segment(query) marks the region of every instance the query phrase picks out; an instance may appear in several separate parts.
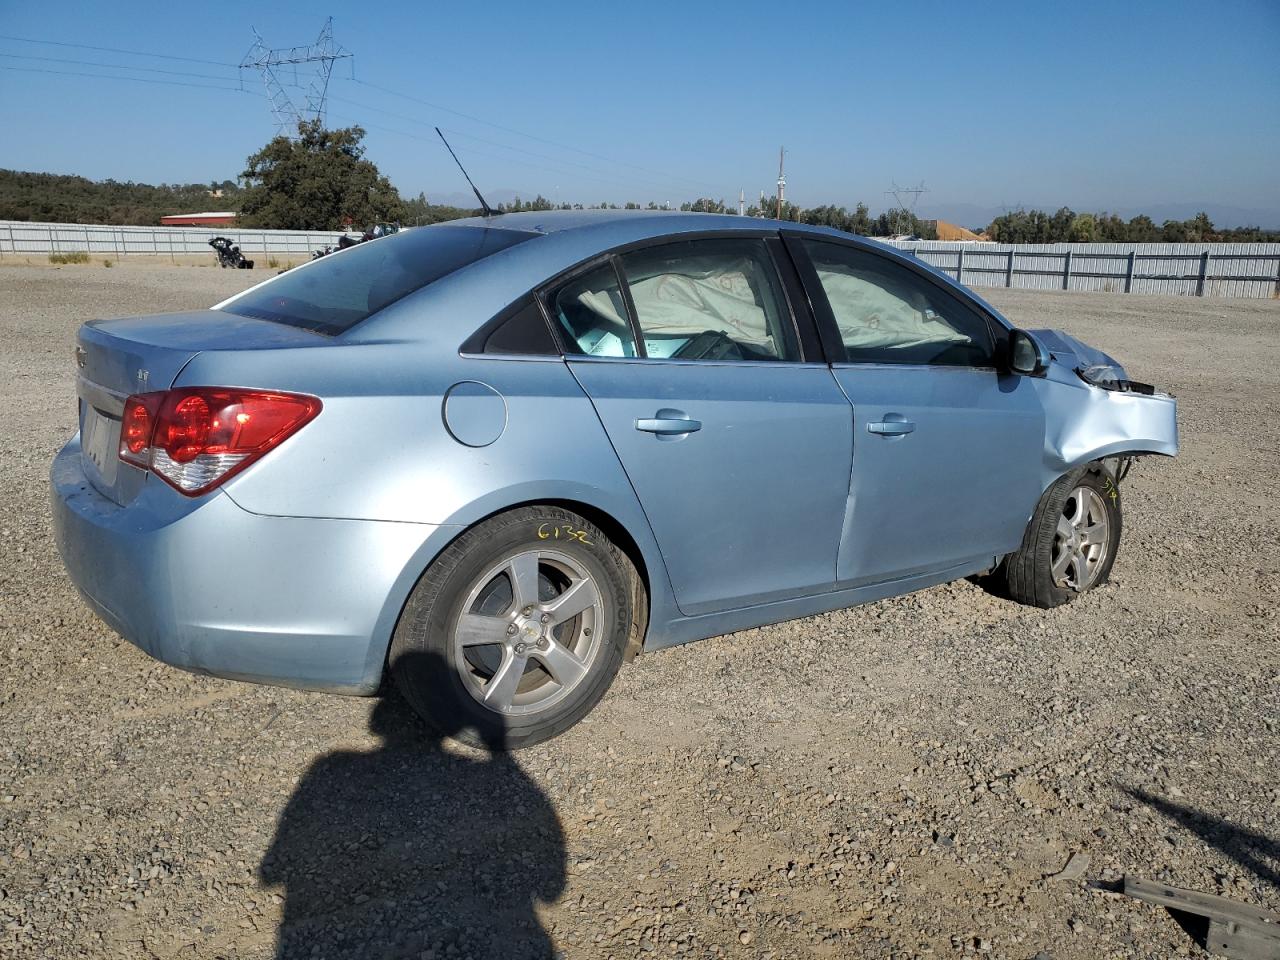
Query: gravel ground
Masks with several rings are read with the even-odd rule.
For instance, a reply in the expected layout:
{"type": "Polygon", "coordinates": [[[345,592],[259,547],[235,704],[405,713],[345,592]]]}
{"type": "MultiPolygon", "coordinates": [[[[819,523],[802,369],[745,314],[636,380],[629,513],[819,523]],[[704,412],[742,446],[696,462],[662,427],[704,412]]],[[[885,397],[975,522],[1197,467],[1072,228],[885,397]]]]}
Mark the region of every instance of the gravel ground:
{"type": "Polygon", "coordinates": [[[155,265],[0,268],[0,556],[0,955],[30,957],[504,957],[558,950],[568,957],[951,957],[1068,958],[1201,956],[1202,951],[1167,913],[1107,889],[1128,873],[1280,909],[1280,377],[1280,302],[993,291],[989,297],[1023,326],[1059,325],[1127,361],[1133,376],[1167,386],[1181,398],[1182,457],[1141,462],[1124,488],[1126,538],[1110,584],[1054,612],[1021,608],[968,582],[645,656],[628,666],[590,720],[553,742],[504,758],[428,741],[401,704],[285,691],[192,676],[152,661],[101,625],[76,598],[52,545],[45,488],[48,460],[75,428],[71,344],[77,324],[90,317],[204,306],[263,275],[155,265]]]}

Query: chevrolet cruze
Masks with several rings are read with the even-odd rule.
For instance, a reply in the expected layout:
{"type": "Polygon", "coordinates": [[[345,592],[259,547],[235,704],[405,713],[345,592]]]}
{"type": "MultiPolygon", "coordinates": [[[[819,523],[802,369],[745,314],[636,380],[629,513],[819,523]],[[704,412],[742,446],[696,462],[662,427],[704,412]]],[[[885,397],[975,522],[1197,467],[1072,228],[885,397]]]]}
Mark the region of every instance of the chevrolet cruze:
{"type": "Polygon", "coordinates": [[[121,635],[165,663],[216,676],[351,694],[376,694],[388,674],[426,720],[476,742],[529,745],[570,727],[601,699],[624,660],[638,652],[860,603],[989,571],[1013,599],[1048,609],[1106,581],[1121,535],[1120,479],[1135,456],[1176,454],[1175,400],[1129,378],[1116,361],[1061,332],[1019,330],[969,290],[889,247],[823,228],[730,216],[582,211],[500,215],[405,231],[331,255],[279,275],[205,311],[85,323],[75,346],[80,431],[55,458],[51,478],[57,542],[71,577],[94,610],[121,635]]]}

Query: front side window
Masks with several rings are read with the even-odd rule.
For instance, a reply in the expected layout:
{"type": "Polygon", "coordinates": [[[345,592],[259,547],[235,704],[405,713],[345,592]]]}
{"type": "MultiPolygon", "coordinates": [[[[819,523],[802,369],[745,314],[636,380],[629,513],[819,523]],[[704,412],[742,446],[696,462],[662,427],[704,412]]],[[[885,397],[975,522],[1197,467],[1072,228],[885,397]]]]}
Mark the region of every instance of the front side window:
{"type": "Polygon", "coordinates": [[[900,265],[872,253],[837,244],[805,239],[804,243],[830,305],[849,362],[860,362],[982,366],[992,365],[993,347],[985,319],[952,296],[900,265]]]}
{"type": "Polygon", "coordinates": [[[656,358],[762,361],[800,359],[796,338],[777,275],[764,242],[758,238],[693,240],[648,247],[620,256],[619,261],[631,294],[646,356],[656,358]]]}
{"type": "Polygon", "coordinates": [[[572,280],[557,291],[551,298],[551,311],[563,334],[567,352],[604,357],[636,357],[637,352],[625,302],[614,266],[610,261],[572,280]]]}
{"type": "Polygon", "coordinates": [[[338,335],[405,296],[457,270],[538,235],[530,232],[472,226],[443,225],[410,229],[372,242],[364,243],[327,255],[318,261],[282,275],[234,300],[222,309],[228,312],[298,327],[329,335],[338,335]]]}

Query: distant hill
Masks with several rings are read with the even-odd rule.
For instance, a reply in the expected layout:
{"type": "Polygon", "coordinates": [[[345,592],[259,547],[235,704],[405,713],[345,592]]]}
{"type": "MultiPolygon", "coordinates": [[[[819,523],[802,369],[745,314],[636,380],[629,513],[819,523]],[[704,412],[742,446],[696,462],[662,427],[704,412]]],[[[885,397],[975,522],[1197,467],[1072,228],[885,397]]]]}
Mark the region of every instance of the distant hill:
{"type": "Polygon", "coordinates": [[[208,184],[162,184],[158,186],[113,180],[93,181],[77,176],[24,172],[0,169],[0,219],[31,221],[124,225],[156,225],[164,215],[211,210],[238,210],[241,191],[232,180],[208,184]]]}

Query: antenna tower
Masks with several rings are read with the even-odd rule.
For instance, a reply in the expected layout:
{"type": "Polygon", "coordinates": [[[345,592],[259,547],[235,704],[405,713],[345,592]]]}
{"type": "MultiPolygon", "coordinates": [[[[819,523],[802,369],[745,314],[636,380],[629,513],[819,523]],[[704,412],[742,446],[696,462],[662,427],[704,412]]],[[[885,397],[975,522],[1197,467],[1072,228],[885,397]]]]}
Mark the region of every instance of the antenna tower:
{"type": "Polygon", "coordinates": [[[783,204],[785,197],[785,189],[786,183],[784,171],[784,166],[785,148],[780,147],[779,162],[779,172],[777,182],[777,218],[782,219],[783,204]]]}
{"type": "Polygon", "coordinates": [[[239,66],[241,70],[254,69],[259,71],[267,91],[270,107],[280,135],[296,138],[298,124],[303,121],[323,121],[328,85],[334,63],[340,59],[350,59],[353,55],[333,39],[333,17],[329,17],[314,44],[269,50],[257,30],[253,29],[255,41],[239,66]],[[291,85],[304,89],[304,102],[301,111],[293,102],[279,76],[284,71],[290,71],[291,85]]]}
{"type": "Polygon", "coordinates": [[[905,233],[904,227],[909,227],[915,218],[915,209],[920,195],[928,191],[922,180],[917,186],[901,187],[894,180],[891,189],[886,191],[886,195],[894,198],[896,206],[894,212],[894,219],[895,233],[900,234],[905,233]],[[903,200],[906,196],[910,200],[903,200]]]}

